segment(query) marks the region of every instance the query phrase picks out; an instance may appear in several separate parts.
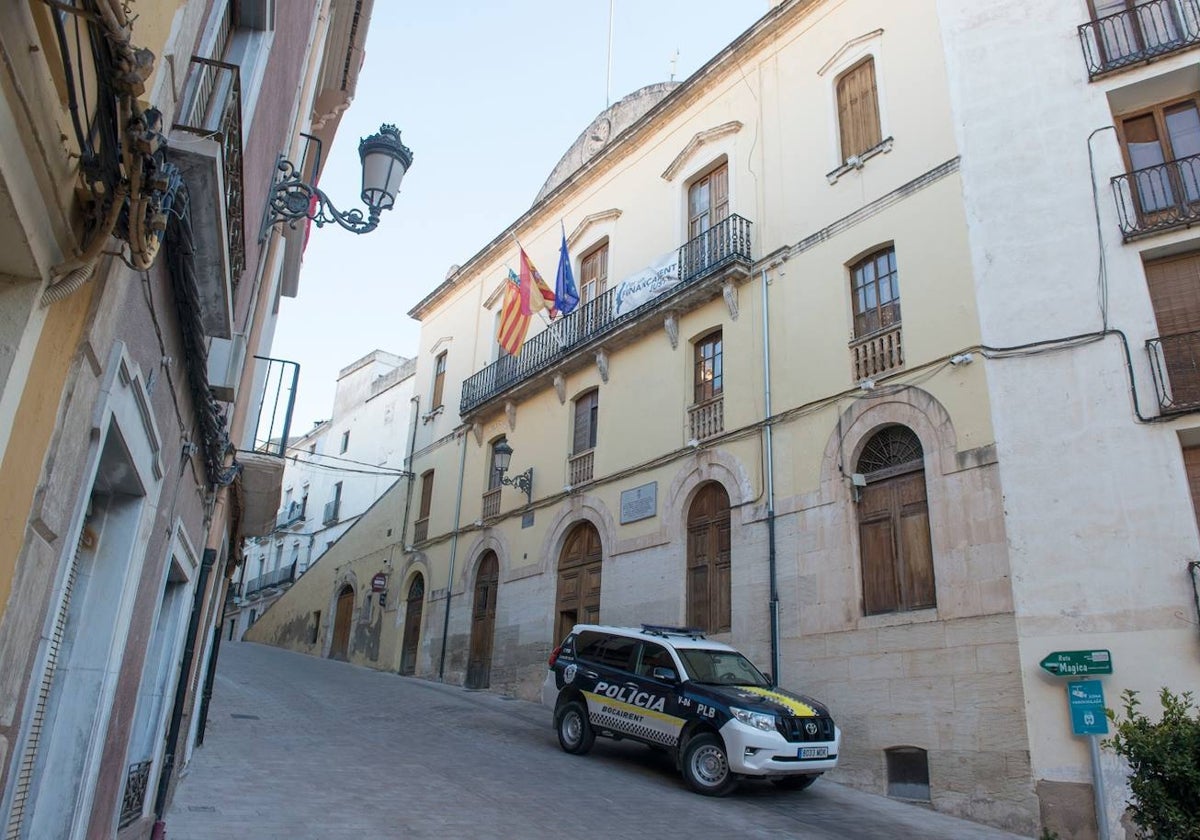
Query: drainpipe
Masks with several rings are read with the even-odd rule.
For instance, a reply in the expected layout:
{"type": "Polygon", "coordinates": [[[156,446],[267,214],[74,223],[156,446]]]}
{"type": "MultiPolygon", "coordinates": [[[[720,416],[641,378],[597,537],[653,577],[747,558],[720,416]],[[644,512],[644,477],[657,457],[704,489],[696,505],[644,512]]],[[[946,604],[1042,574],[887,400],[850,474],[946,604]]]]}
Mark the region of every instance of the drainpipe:
{"type": "Polygon", "coordinates": [[[153,840],[162,840],[165,836],[165,824],[162,819],[174,766],[185,703],[188,678],[195,653],[196,641],[204,603],[204,594],[207,588],[208,577],[216,562],[216,549],[205,549],[198,574],[192,609],[189,620],[166,741],[166,749],[162,771],[159,778],[154,807],[155,821],[152,833],[153,840]]]}
{"type": "Polygon", "coordinates": [[[411,507],[411,500],[415,476],[412,470],[412,463],[417,427],[420,411],[420,399],[418,395],[411,398],[412,410],[410,421],[410,436],[407,455],[404,461],[404,470],[407,474],[408,486],[406,493],[405,505],[400,538],[400,545],[405,548],[411,507]]]}
{"type": "Polygon", "coordinates": [[[767,521],[769,576],[769,607],[771,662],[771,676],[777,685],[780,681],[780,657],[779,603],[777,583],[777,566],[775,524],[773,462],[770,337],[769,324],[769,303],[767,270],[764,266],[761,273],[763,324],[763,371],[764,379],[766,488],[767,492],[767,521]]]}
{"type": "Polygon", "coordinates": [[[461,437],[462,445],[454,521],[454,529],[451,540],[450,558],[442,641],[438,674],[439,681],[443,679],[446,656],[451,596],[457,545],[459,531],[465,469],[466,452],[468,447],[467,432],[464,427],[461,437]]]}

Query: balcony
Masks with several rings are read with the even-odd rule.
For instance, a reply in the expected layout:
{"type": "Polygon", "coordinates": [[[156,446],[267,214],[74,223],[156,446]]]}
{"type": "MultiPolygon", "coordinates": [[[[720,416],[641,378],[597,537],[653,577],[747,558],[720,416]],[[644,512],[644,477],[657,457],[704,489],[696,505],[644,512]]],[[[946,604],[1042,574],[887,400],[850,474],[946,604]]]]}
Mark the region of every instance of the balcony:
{"type": "Polygon", "coordinates": [[[207,335],[229,339],[232,333],[232,291],[246,265],[243,196],[241,90],[238,66],[205,58],[191,58],[180,111],[167,147],[171,159],[179,166],[188,186],[193,221],[194,253],[202,322],[207,335]]]}
{"type": "Polygon", "coordinates": [[[277,514],[276,521],[276,529],[283,529],[288,527],[293,524],[304,520],[305,516],[306,500],[304,501],[293,501],[289,503],[277,514]]]}
{"type": "Polygon", "coordinates": [[[901,328],[899,324],[882,331],[854,340],[850,344],[854,377],[856,382],[884,375],[902,368],[904,363],[901,328]]]}
{"type": "Polygon", "coordinates": [[[688,407],[688,417],[689,439],[695,441],[702,441],[720,434],[724,431],[723,412],[723,395],[719,395],[701,403],[688,407]]]}
{"type": "Polygon", "coordinates": [[[322,521],[323,525],[331,525],[339,522],[340,504],[340,498],[334,498],[325,505],[322,521]]]}
{"type": "Polygon", "coordinates": [[[226,599],[227,601],[231,601],[241,597],[243,592],[243,583],[236,581],[230,581],[227,588],[226,599]]]}
{"type": "Polygon", "coordinates": [[[1151,0],[1151,2],[1139,2],[1134,9],[1121,11],[1080,25],[1078,29],[1090,80],[1200,44],[1200,2],[1196,0],[1151,0]]]}
{"type": "Polygon", "coordinates": [[[428,517],[415,520],[414,527],[414,543],[419,543],[425,541],[428,537],[428,529],[429,521],[428,517]]]}
{"type": "Polygon", "coordinates": [[[296,576],[297,563],[293,563],[270,572],[256,577],[247,582],[245,586],[246,597],[270,588],[280,587],[282,584],[294,582],[296,576]]]}
{"type": "Polygon", "coordinates": [[[481,515],[484,520],[497,516],[500,510],[501,492],[502,488],[497,487],[485,491],[482,498],[482,511],[481,515]]]}
{"type": "Polygon", "coordinates": [[[1200,330],[1155,338],[1147,341],[1146,346],[1150,359],[1153,377],[1161,411],[1165,414],[1189,411],[1200,409],[1200,330]]]}
{"type": "Polygon", "coordinates": [[[119,829],[127,827],[137,821],[142,815],[144,809],[152,761],[147,760],[128,765],[118,824],[119,829]]]}
{"type": "Polygon", "coordinates": [[[523,344],[520,355],[501,358],[463,382],[460,412],[464,416],[504,394],[535,387],[549,381],[548,373],[570,365],[582,366],[591,360],[580,352],[598,345],[603,338],[608,345],[619,340],[627,341],[661,326],[645,316],[669,305],[675,310],[684,310],[700,305],[719,293],[721,281],[730,278],[743,279],[748,276],[751,263],[751,222],[739,216],[731,215],[677,250],[678,281],[666,286],[653,297],[631,307],[619,284],[560,319],[523,344]]]}
{"type": "Polygon", "coordinates": [[[1148,235],[1178,227],[1186,227],[1200,221],[1200,155],[1194,155],[1116,176],[1111,180],[1123,237],[1126,242],[1148,235]]]}
{"type": "Polygon", "coordinates": [[[594,454],[594,449],[590,449],[578,454],[570,456],[568,460],[568,476],[567,483],[573,487],[592,480],[593,476],[594,454]]]}

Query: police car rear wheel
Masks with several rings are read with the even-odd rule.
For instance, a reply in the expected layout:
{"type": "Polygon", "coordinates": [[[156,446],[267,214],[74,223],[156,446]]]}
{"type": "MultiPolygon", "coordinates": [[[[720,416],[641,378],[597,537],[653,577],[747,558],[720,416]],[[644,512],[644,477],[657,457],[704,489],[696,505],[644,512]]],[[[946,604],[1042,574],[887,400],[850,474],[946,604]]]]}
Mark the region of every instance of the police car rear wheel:
{"type": "Polygon", "coordinates": [[[595,734],[588,720],[586,709],[580,701],[570,701],[562,706],[559,711],[556,729],[561,748],[568,753],[580,755],[587,753],[591,748],[595,739],[595,734]]]}
{"type": "Polygon", "coordinates": [[[732,791],[738,782],[730,769],[726,753],[721,739],[715,735],[706,733],[696,736],[687,742],[683,758],[683,774],[690,787],[699,793],[712,796],[722,796],[732,791]]]}
{"type": "Polygon", "coordinates": [[[806,789],[814,783],[820,774],[815,774],[811,775],[807,775],[785,776],[772,778],[771,780],[775,786],[782,790],[795,791],[800,791],[806,789]]]}

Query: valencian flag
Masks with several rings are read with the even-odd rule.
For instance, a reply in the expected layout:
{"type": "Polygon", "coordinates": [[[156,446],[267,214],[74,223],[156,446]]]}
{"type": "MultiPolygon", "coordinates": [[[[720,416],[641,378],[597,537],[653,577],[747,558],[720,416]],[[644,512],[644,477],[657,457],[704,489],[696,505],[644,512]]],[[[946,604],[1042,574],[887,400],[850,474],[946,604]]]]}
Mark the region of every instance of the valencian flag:
{"type": "Polygon", "coordinates": [[[556,306],[554,293],[545,283],[540,274],[529,259],[523,248],[518,244],[520,255],[520,276],[521,296],[525,311],[529,314],[544,309],[548,310],[551,318],[555,317],[558,313],[556,306]]]}
{"type": "Polygon", "coordinates": [[[531,318],[528,291],[522,289],[522,283],[516,274],[510,269],[505,284],[505,290],[501,313],[499,332],[497,339],[501,348],[510,355],[518,356],[526,336],[531,318]]]}
{"type": "Polygon", "coordinates": [[[560,257],[556,277],[555,295],[559,312],[565,315],[573,311],[579,304],[579,296],[573,276],[564,227],[562,234],[562,240],[560,250],[560,257]]]}

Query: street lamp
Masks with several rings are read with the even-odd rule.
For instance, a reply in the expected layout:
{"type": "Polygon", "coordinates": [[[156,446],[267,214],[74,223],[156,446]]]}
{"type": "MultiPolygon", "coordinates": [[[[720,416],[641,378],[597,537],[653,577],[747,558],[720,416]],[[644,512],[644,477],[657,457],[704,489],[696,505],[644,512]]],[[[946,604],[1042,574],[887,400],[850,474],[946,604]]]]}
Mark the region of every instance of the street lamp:
{"type": "Polygon", "coordinates": [[[527,503],[531,503],[532,493],[533,467],[531,467],[512,478],[507,478],[503,475],[508,469],[513,451],[506,440],[500,440],[493,448],[494,467],[499,476],[500,484],[511,486],[525,493],[527,497],[527,503]]]}
{"type": "Polygon", "coordinates": [[[302,179],[293,163],[280,154],[277,163],[279,175],[272,185],[265,212],[259,241],[264,240],[270,227],[283,221],[294,227],[300,219],[309,219],[319,227],[334,221],[345,229],[357,234],[370,232],[377,227],[381,212],[392,208],[402,180],[414,160],[412,151],[401,142],[400,131],[393,125],[383,124],[378,132],[360,140],[359,151],[363,171],[361,197],[367,208],[366,219],[361,209],[355,208],[343,213],[335,208],[323,191],[302,179]]]}

